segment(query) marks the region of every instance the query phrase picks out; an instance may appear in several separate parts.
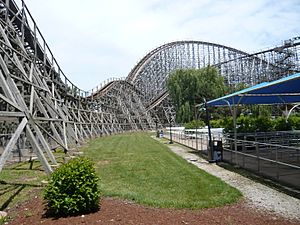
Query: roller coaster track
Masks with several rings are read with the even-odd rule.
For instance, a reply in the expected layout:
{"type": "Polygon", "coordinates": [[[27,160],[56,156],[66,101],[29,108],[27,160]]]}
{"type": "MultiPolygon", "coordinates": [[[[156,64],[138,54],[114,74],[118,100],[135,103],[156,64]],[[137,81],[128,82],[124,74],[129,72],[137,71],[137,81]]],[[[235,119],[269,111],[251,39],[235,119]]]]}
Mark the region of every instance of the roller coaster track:
{"type": "Polygon", "coordinates": [[[262,81],[271,80],[299,71],[299,43],[295,40],[278,47],[254,54],[250,54],[228,47],[211,43],[195,41],[181,41],[165,44],[147,54],[132,70],[125,79],[111,79],[89,91],[82,90],[72,83],[63,72],[35,22],[24,1],[18,4],[13,0],[0,0],[0,172],[7,161],[14,160],[16,155],[22,160],[34,155],[38,157],[47,173],[51,173],[57,162],[52,150],[59,147],[69,153],[80,144],[90,138],[122,132],[129,130],[145,130],[154,129],[156,122],[160,125],[174,120],[175,112],[169,99],[166,89],[166,80],[173,71],[180,68],[201,68],[209,65],[216,66],[228,84],[243,82],[251,85],[262,81]]]}
{"type": "Polygon", "coordinates": [[[159,97],[157,98],[153,101],[151,103],[147,108],[147,111],[149,111],[161,104],[161,103],[164,99],[168,97],[168,95],[169,95],[167,91],[164,91],[161,95],[157,96],[159,97]]]}
{"type": "Polygon", "coordinates": [[[252,54],[249,54],[233,48],[217,44],[198,41],[179,41],[166,44],[159,47],[149,53],[136,65],[128,75],[127,80],[133,83],[139,89],[146,93],[144,101],[150,103],[157,98],[157,94],[163,93],[166,89],[166,81],[169,75],[177,69],[194,68],[199,69],[210,65],[218,68],[225,81],[230,85],[242,82],[249,85],[254,85],[261,82],[275,80],[279,78],[296,72],[300,70],[300,61],[299,57],[300,51],[300,42],[291,42],[288,44],[252,54]]]}

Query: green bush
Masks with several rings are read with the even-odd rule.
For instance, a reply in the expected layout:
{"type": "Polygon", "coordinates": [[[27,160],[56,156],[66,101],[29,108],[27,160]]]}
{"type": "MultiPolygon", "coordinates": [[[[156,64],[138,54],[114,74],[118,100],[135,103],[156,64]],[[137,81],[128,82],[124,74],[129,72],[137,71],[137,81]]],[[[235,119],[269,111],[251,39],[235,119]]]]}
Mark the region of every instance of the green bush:
{"type": "Polygon", "coordinates": [[[242,133],[255,132],[256,128],[255,124],[254,126],[254,120],[255,122],[254,118],[247,116],[241,116],[237,118],[237,131],[238,133],[242,133]]]}
{"type": "MultiPolygon", "coordinates": [[[[242,115],[238,117],[237,118],[237,132],[240,133],[260,132],[265,132],[273,130],[273,125],[272,121],[268,117],[260,116],[256,118],[254,117],[246,116],[242,115]]],[[[224,129],[225,134],[226,133],[231,133],[234,131],[233,126],[233,119],[229,117],[225,118],[221,124],[224,129]]]]}
{"type": "Polygon", "coordinates": [[[223,125],[222,123],[224,130],[225,133],[229,133],[234,131],[233,124],[233,119],[229,117],[226,117],[223,121],[223,125]]]}
{"type": "Polygon", "coordinates": [[[290,116],[289,120],[292,125],[292,128],[296,130],[300,130],[300,115],[298,114],[299,115],[294,115],[290,116]]]}
{"type": "MultiPolygon", "coordinates": [[[[286,123],[286,117],[279,117],[273,120],[269,117],[263,116],[259,116],[257,117],[240,115],[237,119],[237,132],[240,133],[262,132],[279,131],[300,130],[300,115],[296,114],[289,117],[288,121],[286,123]]],[[[227,117],[223,119],[213,120],[210,121],[212,128],[223,127],[225,133],[232,133],[234,129],[233,128],[233,117],[227,117]]]]}
{"type": "Polygon", "coordinates": [[[184,125],[186,129],[192,129],[201,128],[205,126],[205,125],[204,121],[200,120],[194,120],[190,121],[189,123],[187,123],[184,125]]]}
{"type": "Polygon", "coordinates": [[[292,123],[290,119],[289,118],[287,122],[285,117],[278,117],[274,122],[274,129],[277,131],[287,131],[292,130],[292,123]]]}
{"type": "Polygon", "coordinates": [[[55,215],[64,216],[73,215],[81,213],[88,213],[92,211],[97,210],[99,206],[100,192],[98,185],[99,178],[96,175],[95,170],[91,161],[86,158],[82,157],[78,157],[70,160],[69,162],[59,167],[51,176],[49,183],[44,192],[44,198],[47,202],[48,209],[50,213],[55,215]]]}
{"type": "Polygon", "coordinates": [[[219,128],[223,127],[224,122],[223,119],[217,119],[215,120],[211,120],[210,123],[211,127],[214,128],[219,128]]]}
{"type": "Polygon", "coordinates": [[[254,122],[255,130],[258,132],[268,132],[273,130],[273,124],[270,118],[269,117],[261,116],[257,116],[259,117],[255,118],[254,122]]]}

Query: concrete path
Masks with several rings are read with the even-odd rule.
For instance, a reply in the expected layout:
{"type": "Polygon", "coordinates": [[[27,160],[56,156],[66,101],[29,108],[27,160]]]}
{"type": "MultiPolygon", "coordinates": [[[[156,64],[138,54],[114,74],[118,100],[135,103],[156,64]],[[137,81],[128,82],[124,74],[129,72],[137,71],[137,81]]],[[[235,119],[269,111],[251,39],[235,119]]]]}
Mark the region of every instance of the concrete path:
{"type": "Polygon", "coordinates": [[[215,164],[210,164],[204,159],[192,153],[190,153],[188,148],[182,147],[176,144],[168,145],[168,146],[173,152],[182,157],[199,168],[221,179],[228,184],[236,188],[242,192],[245,198],[248,205],[257,209],[261,210],[265,210],[290,219],[296,219],[300,221],[300,200],[261,184],[242,176],[238,174],[227,170],[215,164]]]}

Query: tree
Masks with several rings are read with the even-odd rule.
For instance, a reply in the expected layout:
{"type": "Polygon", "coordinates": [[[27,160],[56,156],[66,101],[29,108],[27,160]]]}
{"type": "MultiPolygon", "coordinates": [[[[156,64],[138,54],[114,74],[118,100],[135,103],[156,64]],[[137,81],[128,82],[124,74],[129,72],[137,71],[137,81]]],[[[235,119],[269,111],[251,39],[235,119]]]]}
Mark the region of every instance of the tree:
{"type": "Polygon", "coordinates": [[[190,121],[194,118],[195,110],[195,105],[203,102],[203,99],[210,100],[221,96],[225,93],[226,87],[224,83],[223,77],[220,76],[216,68],[210,66],[205,68],[199,69],[183,69],[177,70],[171,74],[167,82],[167,87],[172,101],[175,107],[177,113],[176,117],[176,121],[180,123],[185,123],[190,121]]]}

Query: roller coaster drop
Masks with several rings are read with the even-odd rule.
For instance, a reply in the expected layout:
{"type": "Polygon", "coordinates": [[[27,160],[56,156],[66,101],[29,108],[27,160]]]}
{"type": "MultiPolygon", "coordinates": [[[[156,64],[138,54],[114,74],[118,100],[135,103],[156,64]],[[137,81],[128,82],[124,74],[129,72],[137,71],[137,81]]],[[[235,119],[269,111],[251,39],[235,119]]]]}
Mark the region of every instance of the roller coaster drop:
{"type": "Polygon", "coordinates": [[[34,154],[38,157],[47,173],[51,173],[57,162],[52,150],[59,146],[67,152],[88,138],[111,134],[131,130],[147,130],[155,128],[155,123],[161,124],[168,123],[174,119],[175,113],[169,99],[166,89],[166,79],[174,70],[182,68],[202,68],[209,65],[217,67],[228,85],[234,85],[241,82],[251,85],[264,81],[271,81],[300,71],[300,42],[298,37],[285,42],[280,46],[257,53],[250,54],[228,47],[211,43],[195,41],[182,41],[169,43],[156,48],[148,54],[136,65],[125,79],[110,79],[91,91],[84,91],[75,86],[64,74],[31,15],[23,0],[18,4],[13,0],[0,0],[0,155],[0,172],[6,161],[11,160],[16,154],[21,159],[34,154]]]}

